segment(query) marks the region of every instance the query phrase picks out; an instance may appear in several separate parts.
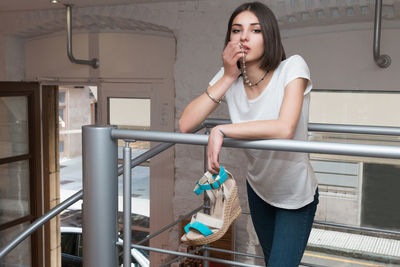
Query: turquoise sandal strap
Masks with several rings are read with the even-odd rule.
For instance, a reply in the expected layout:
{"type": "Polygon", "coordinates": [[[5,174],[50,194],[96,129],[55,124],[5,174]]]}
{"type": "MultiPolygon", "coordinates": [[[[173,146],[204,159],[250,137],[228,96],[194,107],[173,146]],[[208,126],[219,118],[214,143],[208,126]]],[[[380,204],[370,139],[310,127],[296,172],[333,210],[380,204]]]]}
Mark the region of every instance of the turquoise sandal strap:
{"type": "Polygon", "coordinates": [[[221,186],[226,180],[228,176],[226,171],[225,170],[221,165],[220,167],[220,171],[218,175],[220,179],[216,180],[217,175],[213,174],[213,176],[214,180],[216,181],[210,184],[200,184],[198,180],[197,185],[193,191],[198,195],[202,193],[206,190],[211,190],[220,188],[221,186]]]}
{"type": "Polygon", "coordinates": [[[190,230],[190,228],[192,228],[200,232],[202,235],[207,236],[213,234],[209,227],[208,228],[205,224],[195,221],[194,222],[187,224],[184,229],[187,234],[190,230]]]}

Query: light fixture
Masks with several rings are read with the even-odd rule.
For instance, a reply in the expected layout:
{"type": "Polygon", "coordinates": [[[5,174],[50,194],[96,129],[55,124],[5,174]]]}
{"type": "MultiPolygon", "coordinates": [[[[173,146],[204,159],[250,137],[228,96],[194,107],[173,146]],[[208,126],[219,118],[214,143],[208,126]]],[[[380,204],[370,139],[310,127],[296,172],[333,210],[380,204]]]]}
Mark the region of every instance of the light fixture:
{"type": "Polygon", "coordinates": [[[51,3],[54,4],[58,4],[59,2],[59,0],[51,0],[51,3]]]}

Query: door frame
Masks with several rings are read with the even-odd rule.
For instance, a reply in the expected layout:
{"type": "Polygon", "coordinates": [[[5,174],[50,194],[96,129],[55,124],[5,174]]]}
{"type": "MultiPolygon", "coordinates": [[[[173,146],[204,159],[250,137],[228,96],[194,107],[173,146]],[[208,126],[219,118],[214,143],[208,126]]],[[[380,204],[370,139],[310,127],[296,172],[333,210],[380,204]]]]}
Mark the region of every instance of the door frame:
{"type": "MultiPolygon", "coordinates": [[[[30,190],[30,215],[2,225],[5,229],[26,222],[30,222],[31,223],[42,215],[43,215],[43,179],[42,174],[41,125],[41,120],[40,116],[41,112],[40,103],[41,105],[41,90],[39,82],[0,82],[0,96],[28,96],[28,103],[29,153],[21,157],[22,156],[15,157],[15,159],[20,160],[25,158],[29,160],[30,190]]],[[[31,235],[31,261],[33,267],[45,266],[44,263],[44,240],[43,238],[44,232],[43,228],[40,228],[31,235]]]]}

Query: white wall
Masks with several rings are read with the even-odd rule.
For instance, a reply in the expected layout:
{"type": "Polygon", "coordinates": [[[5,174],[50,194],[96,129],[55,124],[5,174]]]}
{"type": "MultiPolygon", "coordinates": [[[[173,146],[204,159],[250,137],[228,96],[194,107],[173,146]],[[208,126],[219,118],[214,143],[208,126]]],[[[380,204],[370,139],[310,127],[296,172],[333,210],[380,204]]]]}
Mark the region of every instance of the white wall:
{"type": "Polygon", "coordinates": [[[7,37],[4,35],[0,34],[0,80],[7,80],[6,77],[6,61],[5,56],[6,58],[6,53],[7,37]]]}
{"type": "Polygon", "coordinates": [[[24,41],[20,38],[12,36],[4,35],[0,34],[0,80],[15,81],[19,81],[24,79],[24,70],[25,66],[23,49],[24,41]]]}
{"type": "Polygon", "coordinates": [[[7,44],[6,63],[6,68],[7,80],[18,81],[22,81],[25,77],[25,72],[24,74],[25,66],[25,55],[23,51],[24,45],[24,40],[20,38],[12,36],[8,38],[7,44]]]}
{"type": "MultiPolygon", "coordinates": [[[[66,36],[59,36],[42,37],[30,40],[27,40],[25,44],[26,64],[25,68],[26,70],[26,79],[29,80],[41,79],[50,77],[55,78],[82,78],[89,77],[90,73],[90,67],[83,65],[72,64],[67,57],[67,49],[66,36]]],[[[74,34],[73,39],[73,54],[76,59],[89,59],[89,38],[88,34],[74,34]]]]}
{"type": "Polygon", "coordinates": [[[381,39],[381,54],[387,54],[392,58],[392,63],[386,70],[379,67],[374,63],[372,50],[373,44],[373,30],[370,24],[358,24],[363,29],[354,29],[353,25],[347,25],[338,29],[331,29],[334,27],[326,27],[326,31],[333,31],[326,33],[308,33],[304,30],[300,29],[297,31],[296,36],[284,38],[284,44],[287,54],[294,54],[299,53],[305,58],[309,65],[314,86],[314,88],[323,89],[366,90],[400,90],[400,52],[398,48],[400,44],[400,27],[396,29],[383,29],[381,39]]]}

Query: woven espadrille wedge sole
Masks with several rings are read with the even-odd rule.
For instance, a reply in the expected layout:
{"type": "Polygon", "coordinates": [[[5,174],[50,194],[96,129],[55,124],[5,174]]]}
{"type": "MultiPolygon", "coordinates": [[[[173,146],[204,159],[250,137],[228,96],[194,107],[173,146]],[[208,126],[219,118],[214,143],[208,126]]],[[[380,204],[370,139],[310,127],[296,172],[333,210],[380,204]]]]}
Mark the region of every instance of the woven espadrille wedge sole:
{"type": "Polygon", "coordinates": [[[198,194],[204,191],[209,195],[211,210],[209,215],[199,212],[193,216],[191,221],[185,228],[186,233],[182,236],[181,241],[193,245],[204,245],[215,241],[221,238],[226,232],[234,220],[240,216],[241,212],[240,204],[238,196],[238,189],[232,175],[221,166],[221,170],[218,176],[213,176],[207,172],[205,173],[196,186],[194,191],[198,194]]]}

